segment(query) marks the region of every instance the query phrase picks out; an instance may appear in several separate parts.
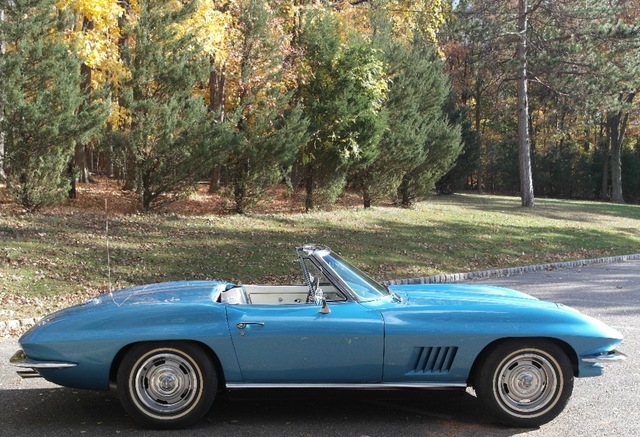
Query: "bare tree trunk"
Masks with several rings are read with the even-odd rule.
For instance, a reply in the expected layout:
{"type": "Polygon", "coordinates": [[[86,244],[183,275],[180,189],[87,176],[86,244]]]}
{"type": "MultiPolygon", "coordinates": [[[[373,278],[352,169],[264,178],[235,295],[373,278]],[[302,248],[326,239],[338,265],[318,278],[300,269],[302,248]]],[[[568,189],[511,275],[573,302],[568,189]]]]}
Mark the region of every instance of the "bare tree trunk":
{"type": "Polygon", "coordinates": [[[122,188],[123,191],[134,191],[138,192],[140,187],[139,179],[137,171],[137,161],[135,155],[129,147],[126,153],[126,158],[124,172],[124,178],[125,182],[122,188]]]}
{"type": "MultiPolygon", "coordinates": [[[[5,168],[5,155],[6,151],[5,144],[5,134],[2,128],[4,117],[4,102],[2,98],[3,94],[0,90],[0,182],[6,178],[5,168]]],[[[0,40],[0,56],[4,56],[5,52],[5,44],[3,40],[0,40]]],[[[5,13],[4,9],[0,9],[0,22],[5,22],[5,13]]]]}
{"type": "MultiPolygon", "coordinates": [[[[83,142],[77,141],[75,147],[74,155],[71,161],[70,169],[71,187],[68,197],[73,199],[77,198],[77,182],[85,183],[89,182],[89,171],[87,163],[86,148],[86,144],[83,142]]],[[[81,64],[81,73],[82,81],[81,86],[84,93],[88,96],[91,86],[91,76],[92,72],[91,68],[84,63],[81,64]]],[[[87,29],[93,29],[93,23],[85,19],[84,27],[87,29]]],[[[78,109],[82,110],[82,107],[78,109]]]]}
{"type": "Polygon", "coordinates": [[[618,130],[616,125],[612,133],[611,142],[611,176],[612,184],[611,201],[615,203],[625,203],[623,196],[622,189],[621,154],[621,142],[618,136],[618,130]]]}
{"type": "Polygon", "coordinates": [[[0,183],[6,178],[6,174],[4,169],[5,155],[5,137],[4,132],[1,127],[3,120],[3,114],[2,116],[3,108],[3,104],[0,100],[0,183]]]}
{"type": "Polygon", "coordinates": [[[600,141],[602,145],[602,175],[600,195],[600,200],[605,201],[609,200],[609,159],[610,149],[609,138],[607,133],[601,131],[607,126],[602,126],[600,134],[600,141]]]}
{"type": "Polygon", "coordinates": [[[519,162],[520,182],[522,206],[527,207],[535,207],[535,203],[531,163],[531,151],[529,123],[527,61],[527,42],[528,10],[528,0],[518,0],[518,32],[520,37],[518,43],[517,52],[517,56],[519,68],[517,84],[518,98],[518,128],[519,162]]]}
{"type": "Polygon", "coordinates": [[[611,165],[611,176],[612,184],[611,201],[617,203],[625,203],[622,192],[621,171],[621,145],[622,141],[621,122],[622,115],[619,111],[618,113],[607,115],[607,141],[610,145],[611,157],[610,161],[611,165]]]}
{"type": "Polygon", "coordinates": [[[600,200],[605,201],[609,201],[609,185],[608,181],[609,177],[609,154],[608,143],[603,156],[602,169],[602,177],[600,195],[600,200]]]}
{"type": "Polygon", "coordinates": [[[409,178],[405,175],[398,189],[399,194],[401,199],[401,205],[407,208],[411,206],[411,201],[409,183],[409,178]]]}
{"type": "Polygon", "coordinates": [[[482,93],[481,88],[482,80],[478,74],[476,78],[475,95],[475,102],[474,121],[477,141],[478,149],[477,184],[477,191],[481,193],[483,192],[484,178],[483,154],[481,122],[482,118],[481,103],[482,93]]]}
{"type": "MultiPolygon", "coordinates": [[[[210,111],[218,114],[218,122],[223,123],[225,118],[224,106],[226,77],[224,71],[224,67],[219,68],[215,64],[213,60],[211,62],[211,70],[209,78],[209,94],[210,100],[209,107],[210,111]]],[[[219,190],[221,181],[221,164],[214,161],[211,171],[211,179],[209,187],[209,192],[214,193],[219,190]]]]}
{"type": "MultiPolygon", "coordinates": [[[[622,174],[621,153],[622,145],[628,122],[629,115],[628,111],[622,109],[615,113],[607,115],[607,134],[611,149],[611,168],[612,188],[611,201],[617,203],[626,203],[623,197],[622,184],[622,174]]],[[[635,92],[624,95],[620,95],[620,101],[622,106],[631,104],[636,96],[635,92]]]]}
{"type": "Polygon", "coordinates": [[[304,179],[305,177],[305,194],[306,192],[305,201],[305,211],[307,212],[311,211],[314,207],[314,180],[313,178],[314,174],[313,163],[306,164],[304,179]]]}
{"type": "Polygon", "coordinates": [[[224,67],[217,67],[212,59],[211,64],[211,71],[209,77],[209,95],[210,99],[209,108],[213,113],[219,112],[219,116],[218,120],[221,122],[224,121],[225,114],[224,113],[224,106],[225,90],[226,76],[224,71],[224,67]]]}
{"type": "Polygon", "coordinates": [[[363,205],[365,209],[367,209],[371,208],[372,202],[372,198],[370,184],[366,183],[365,182],[362,193],[363,199],[363,205]]]}
{"type": "MultiPolygon", "coordinates": [[[[138,174],[137,158],[132,145],[128,144],[126,148],[125,157],[124,168],[122,169],[124,178],[124,184],[122,188],[123,191],[129,191],[136,190],[136,192],[141,192],[141,183],[140,179],[141,175],[138,174]]],[[[128,16],[132,14],[132,7],[129,0],[122,0],[117,3],[124,9],[125,13],[118,18],[118,25],[120,32],[118,43],[121,55],[129,45],[128,36],[126,32],[126,20],[128,16]]],[[[127,107],[121,94],[118,98],[120,106],[123,108],[127,107]]],[[[124,132],[125,126],[119,126],[118,129],[124,132]]]]}

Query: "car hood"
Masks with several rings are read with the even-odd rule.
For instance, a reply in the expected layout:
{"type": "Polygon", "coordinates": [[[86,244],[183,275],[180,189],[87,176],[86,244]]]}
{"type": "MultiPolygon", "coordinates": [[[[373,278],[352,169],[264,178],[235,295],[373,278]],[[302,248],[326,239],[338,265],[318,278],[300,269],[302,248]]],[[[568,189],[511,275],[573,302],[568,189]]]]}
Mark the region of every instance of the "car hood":
{"type": "Polygon", "coordinates": [[[602,322],[563,304],[542,300],[518,291],[499,287],[469,284],[419,284],[413,285],[389,286],[390,290],[402,298],[401,304],[393,307],[386,306],[387,317],[407,321],[415,317],[420,318],[429,313],[430,320],[439,320],[443,323],[472,323],[476,330],[484,323],[492,329],[500,325],[510,332],[527,332],[533,335],[536,331],[539,336],[553,335],[559,325],[564,332],[582,336],[592,335],[596,337],[607,338],[618,344],[623,336],[616,330],[602,322]]]}
{"type": "Polygon", "coordinates": [[[410,285],[393,285],[388,288],[393,292],[399,294],[407,305],[429,305],[480,304],[487,305],[496,304],[514,306],[556,306],[555,303],[539,300],[531,295],[507,288],[483,285],[467,284],[414,284],[410,285]]]}

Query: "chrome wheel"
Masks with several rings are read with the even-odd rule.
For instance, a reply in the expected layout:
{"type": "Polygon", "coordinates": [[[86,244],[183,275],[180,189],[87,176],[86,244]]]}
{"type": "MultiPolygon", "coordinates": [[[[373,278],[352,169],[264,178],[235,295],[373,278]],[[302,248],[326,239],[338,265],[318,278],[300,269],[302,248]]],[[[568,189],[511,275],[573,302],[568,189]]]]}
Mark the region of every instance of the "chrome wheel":
{"type": "Polygon", "coordinates": [[[117,378],[117,388],[121,403],[131,418],[145,427],[163,429],[175,429],[190,426],[202,418],[212,406],[217,388],[217,379],[214,366],[208,354],[197,344],[189,342],[168,342],[166,343],[146,343],[133,346],[124,357],[118,369],[117,378]]]}
{"type": "Polygon", "coordinates": [[[173,415],[184,411],[188,412],[189,407],[201,394],[202,388],[200,384],[202,377],[192,361],[174,352],[163,352],[146,357],[143,357],[136,372],[131,381],[132,385],[131,390],[135,392],[134,400],[139,401],[141,407],[157,413],[173,415]]]}
{"type": "Polygon", "coordinates": [[[496,385],[495,390],[501,401],[509,408],[517,412],[529,414],[543,414],[553,399],[557,391],[558,384],[562,384],[562,376],[559,372],[557,363],[552,364],[545,356],[535,353],[522,353],[506,359],[498,368],[498,373],[494,379],[496,385]]]}
{"type": "Polygon", "coordinates": [[[511,425],[523,427],[536,427],[548,422],[554,418],[564,409],[573,389],[573,369],[570,361],[564,350],[553,342],[540,339],[511,339],[503,342],[486,351],[474,375],[473,384],[478,398],[489,412],[501,421],[511,425]]]}

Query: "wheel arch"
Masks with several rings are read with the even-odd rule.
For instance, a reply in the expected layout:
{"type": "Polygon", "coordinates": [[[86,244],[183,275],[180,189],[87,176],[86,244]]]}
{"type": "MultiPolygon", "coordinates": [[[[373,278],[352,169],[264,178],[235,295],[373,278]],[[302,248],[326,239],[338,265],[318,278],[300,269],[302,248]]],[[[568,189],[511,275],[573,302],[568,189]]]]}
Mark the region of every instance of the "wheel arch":
{"type": "Polygon", "coordinates": [[[109,373],[109,384],[112,389],[116,388],[118,370],[126,354],[135,346],[141,344],[155,344],[163,346],[170,346],[176,344],[181,344],[188,343],[197,346],[206,353],[214,367],[218,381],[218,390],[223,389],[226,385],[224,372],[219,358],[213,349],[208,345],[200,341],[192,340],[170,339],[172,340],[153,340],[133,342],[121,348],[117,353],[112,361],[109,373]]]}
{"type": "Polygon", "coordinates": [[[474,385],[474,380],[483,363],[491,352],[500,345],[512,341],[520,341],[524,342],[528,340],[533,341],[542,341],[552,343],[561,348],[569,360],[571,364],[573,372],[573,376],[577,378],[578,372],[578,359],[577,354],[573,348],[567,343],[557,338],[549,337],[506,337],[497,339],[485,346],[475,359],[468,376],[467,385],[472,386],[474,385]]]}

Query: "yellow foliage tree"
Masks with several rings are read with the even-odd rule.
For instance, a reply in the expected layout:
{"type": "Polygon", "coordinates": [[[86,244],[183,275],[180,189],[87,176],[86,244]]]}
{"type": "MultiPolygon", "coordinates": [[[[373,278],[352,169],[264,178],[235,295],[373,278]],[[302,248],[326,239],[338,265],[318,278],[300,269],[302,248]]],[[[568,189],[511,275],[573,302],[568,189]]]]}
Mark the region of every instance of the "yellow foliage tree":
{"type": "MultiPolygon", "coordinates": [[[[69,30],[69,39],[73,40],[78,48],[80,57],[91,71],[91,87],[98,90],[106,85],[117,95],[122,83],[130,74],[122,62],[121,49],[122,39],[121,28],[122,20],[135,21],[138,9],[137,0],[122,1],[116,0],[59,0],[57,6],[62,9],[66,8],[76,13],[76,26],[69,30]]],[[[177,36],[194,35],[193,47],[195,56],[208,55],[225,56],[225,31],[229,23],[229,15],[217,8],[215,1],[200,0],[195,11],[189,19],[180,24],[183,28],[178,30],[177,36]]],[[[115,97],[111,107],[110,124],[115,127],[121,126],[128,116],[123,114],[115,97]]],[[[180,7],[181,1],[175,1],[175,6],[180,7]]]]}
{"type": "Polygon", "coordinates": [[[419,32],[425,35],[435,44],[437,41],[437,35],[451,10],[451,2],[443,0],[388,0],[386,6],[393,21],[395,34],[409,41],[419,32]]]}

